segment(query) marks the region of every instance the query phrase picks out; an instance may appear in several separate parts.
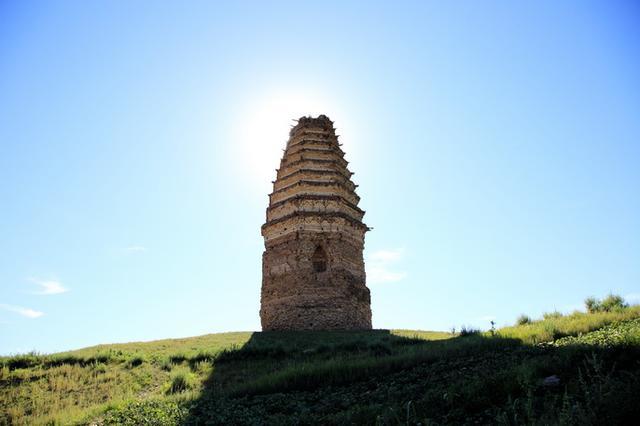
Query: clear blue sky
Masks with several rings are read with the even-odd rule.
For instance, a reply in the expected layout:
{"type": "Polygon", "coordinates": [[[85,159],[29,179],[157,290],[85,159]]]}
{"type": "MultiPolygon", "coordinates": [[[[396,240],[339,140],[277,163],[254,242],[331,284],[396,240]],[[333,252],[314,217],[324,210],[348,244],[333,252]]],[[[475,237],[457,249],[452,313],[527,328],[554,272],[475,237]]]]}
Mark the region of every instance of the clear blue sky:
{"type": "Polygon", "coordinates": [[[189,336],[212,332],[259,329],[262,239],[260,233],[271,184],[291,123],[299,115],[324,113],[335,120],[372,231],[366,236],[366,254],[374,327],[447,330],[465,324],[487,328],[492,317],[500,325],[512,323],[518,314],[580,308],[583,298],[616,292],[636,302],[640,299],[640,6],[634,1],[341,2],[250,2],[2,1],[0,9],[0,353],[65,350],[100,343],[189,336]]]}

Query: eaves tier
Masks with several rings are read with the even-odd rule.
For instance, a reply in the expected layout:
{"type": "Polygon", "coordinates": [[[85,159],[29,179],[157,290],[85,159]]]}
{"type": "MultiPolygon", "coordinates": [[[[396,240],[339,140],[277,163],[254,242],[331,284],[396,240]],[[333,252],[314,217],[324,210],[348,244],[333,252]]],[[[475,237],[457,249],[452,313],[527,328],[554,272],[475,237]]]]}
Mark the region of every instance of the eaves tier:
{"type": "Polygon", "coordinates": [[[348,169],[344,154],[338,142],[332,122],[324,115],[317,118],[302,117],[290,133],[290,137],[277,173],[266,214],[266,222],[262,227],[262,234],[266,245],[272,245],[301,233],[334,233],[341,238],[350,238],[363,244],[364,234],[368,229],[362,221],[365,212],[357,206],[360,199],[355,190],[357,186],[351,180],[352,173],[348,169]]]}

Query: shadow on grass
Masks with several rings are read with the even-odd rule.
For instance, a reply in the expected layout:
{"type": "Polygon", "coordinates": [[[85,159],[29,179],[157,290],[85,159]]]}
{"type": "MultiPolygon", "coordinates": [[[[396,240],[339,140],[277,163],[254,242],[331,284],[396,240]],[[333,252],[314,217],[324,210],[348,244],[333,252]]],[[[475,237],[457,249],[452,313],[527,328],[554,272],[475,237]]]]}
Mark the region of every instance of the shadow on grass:
{"type": "Polygon", "coordinates": [[[370,362],[397,354],[404,348],[425,344],[423,339],[395,335],[386,330],[372,330],[370,331],[323,331],[257,332],[241,347],[230,351],[226,351],[217,357],[212,374],[205,382],[205,388],[201,396],[191,408],[185,424],[203,424],[207,422],[221,422],[224,418],[218,408],[222,401],[226,404],[234,400],[246,400],[252,396],[263,396],[290,391],[309,391],[324,385],[337,385],[355,379],[354,372],[362,370],[362,363],[370,362]],[[353,371],[349,375],[345,368],[353,371]]]}
{"type": "Polygon", "coordinates": [[[183,424],[371,424],[464,423],[469,422],[511,424],[624,424],[640,415],[636,400],[640,387],[640,346],[630,345],[597,348],[576,344],[559,347],[522,345],[518,340],[477,335],[433,341],[395,335],[385,330],[368,331],[314,332],[256,332],[243,347],[220,354],[200,396],[191,406],[183,424]]]}
{"type": "MultiPolygon", "coordinates": [[[[302,383],[299,379],[293,385],[294,378],[314,374],[321,365],[329,365],[332,369],[338,366],[333,363],[362,360],[391,355],[403,347],[426,343],[423,339],[398,336],[390,333],[387,329],[373,331],[313,331],[291,332],[257,332],[240,348],[224,352],[216,358],[214,370],[211,376],[207,381],[206,392],[214,396],[237,396],[243,394],[252,394],[269,393],[273,390],[270,386],[293,388],[313,388],[316,382],[302,383]]],[[[329,378],[325,375],[324,382],[329,378]]]]}

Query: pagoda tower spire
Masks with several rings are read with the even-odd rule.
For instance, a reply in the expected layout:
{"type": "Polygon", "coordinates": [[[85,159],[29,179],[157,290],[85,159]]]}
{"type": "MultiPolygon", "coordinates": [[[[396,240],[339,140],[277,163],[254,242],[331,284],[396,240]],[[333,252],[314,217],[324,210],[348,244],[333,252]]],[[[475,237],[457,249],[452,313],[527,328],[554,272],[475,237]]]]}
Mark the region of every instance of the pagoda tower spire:
{"type": "Polygon", "coordinates": [[[360,200],[338,140],[331,120],[323,114],[316,118],[301,117],[291,131],[271,194],[262,231],[265,244],[260,316],[263,330],[371,329],[370,291],[366,286],[363,255],[364,235],[369,229],[362,221],[365,212],[357,206],[360,200]]]}

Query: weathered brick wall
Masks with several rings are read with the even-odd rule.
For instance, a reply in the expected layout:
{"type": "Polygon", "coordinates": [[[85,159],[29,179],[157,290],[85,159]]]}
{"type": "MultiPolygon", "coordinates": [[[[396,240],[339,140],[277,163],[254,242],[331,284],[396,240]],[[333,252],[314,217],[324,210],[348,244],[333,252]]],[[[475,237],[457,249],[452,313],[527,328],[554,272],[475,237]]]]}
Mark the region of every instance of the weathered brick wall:
{"type": "Polygon", "coordinates": [[[317,118],[303,117],[291,131],[267,210],[267,222],[261,227],[266,247],[263,257],[263,276],[260,313],[263,330],[371,329],[370,293],[365,284],[365,274],[363,257],[364,235],[368,228],[361,222],[364,212],[357,207],[359,200],[344,157],[344,152],[340,149],[332,122],[324,115],[317,118]]]}

